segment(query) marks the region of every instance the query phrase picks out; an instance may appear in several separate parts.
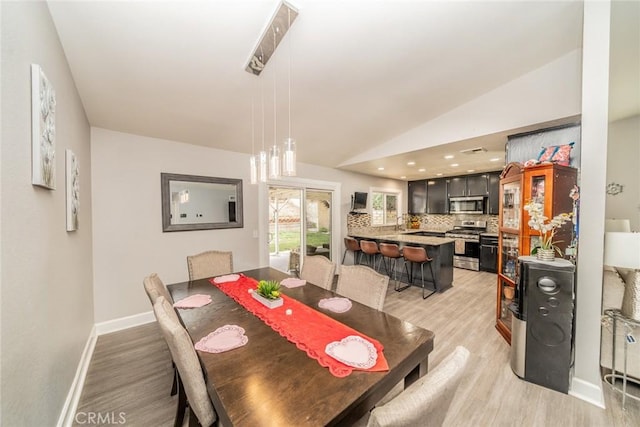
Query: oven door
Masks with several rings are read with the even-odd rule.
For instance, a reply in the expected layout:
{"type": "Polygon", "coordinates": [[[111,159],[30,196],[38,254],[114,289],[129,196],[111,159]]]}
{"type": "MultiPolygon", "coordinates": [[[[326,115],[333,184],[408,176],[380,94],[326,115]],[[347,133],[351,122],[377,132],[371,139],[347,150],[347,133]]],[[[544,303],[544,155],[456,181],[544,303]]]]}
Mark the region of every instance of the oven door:
{"type": "Polygon", "coordinates": [[[454,255],[475,258],[479,259],[480,255],[480,245],[478,241],[473,241],[464,239],[456,238],[454,245],[454,255]]]}

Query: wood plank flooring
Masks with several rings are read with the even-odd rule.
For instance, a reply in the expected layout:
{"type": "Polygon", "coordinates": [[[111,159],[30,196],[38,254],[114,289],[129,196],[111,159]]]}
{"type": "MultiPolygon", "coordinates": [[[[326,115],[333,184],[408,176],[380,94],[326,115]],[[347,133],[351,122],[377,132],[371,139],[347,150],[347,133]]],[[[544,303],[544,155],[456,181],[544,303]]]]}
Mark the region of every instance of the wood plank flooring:
{"type": "MultiPolygon", "coordinates": [[[[621,395],[604,383],[606,411],[576,398],[520,380],[512,373],[509,363],[509,347],[494,328],[495,292],[496,278],[494,274],[455,269],[453,288],[422,301],[420,288],[412,288],[400,293],[394,291],[390,283],[384,310],[395,316],[436,332],[435,345],[429,359],[429,366],[434,367],[458,345],[463,345],[471,351],[469,367],[443,425],[452,426],[640,426],[640,403],[628,398],[625,411],[621,407],[621,395]]],[[[84,425],[88,413],[110,414],[112,420],[122,412],[127,426],[172,426],[176,400],[169,396],[172,378],[171,364],[168,350],[155,323],[141,326],[99,337],[89,369],[78,409],[77,426],[84,425]]],[[[108,421],[91,425],[111,425],[108,421]]]]}

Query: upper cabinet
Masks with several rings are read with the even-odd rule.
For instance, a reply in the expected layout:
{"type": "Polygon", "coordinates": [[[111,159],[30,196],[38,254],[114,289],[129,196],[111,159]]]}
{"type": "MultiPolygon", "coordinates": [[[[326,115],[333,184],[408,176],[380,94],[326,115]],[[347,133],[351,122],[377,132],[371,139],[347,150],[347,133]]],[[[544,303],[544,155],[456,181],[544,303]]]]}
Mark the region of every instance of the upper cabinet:
{"type": "Polygon", "coordinates": [[[447,179],[443,178],[439,179],[435,179],[427,180],[427,213],[432,214],[447,214],[448,212],[447,179]]]}
{"type": "Polygon", "coordinates": [[[427,191],[426,180],[420,180],[418,181],[410,181],[408,184],[408,193],[409,199],[408,212],[412,214],[419,214],[427,212],[427,191]]]}
{"type": "Polygon", "coordinates": [[[500,172],[491,172],[487,174],[488,180],[488,194],[487,213],[490,215],[497,215],[500,213],[499,206],[499,194],[500,176],[500,172]]]}
{"type": "Polygon", "coordinates": [[[483,174],[481,175],[472,175],[455,177],[449,178],[449,197],[481,196],[488,196],[488,185],[487,174],[483,174]]]}

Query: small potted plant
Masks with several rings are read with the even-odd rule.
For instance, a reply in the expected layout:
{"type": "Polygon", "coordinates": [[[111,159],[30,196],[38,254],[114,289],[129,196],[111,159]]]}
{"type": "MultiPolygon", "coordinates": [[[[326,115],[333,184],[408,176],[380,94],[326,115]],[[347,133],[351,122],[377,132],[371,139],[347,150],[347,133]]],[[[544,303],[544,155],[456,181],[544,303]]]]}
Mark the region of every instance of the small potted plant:
{"type": "Polygon", "coordinates": [[[264,305],[270,308],[275,308],[283,305],[283,300],[280,296],[280,285],[277,281],[271,280],[260,280],[256,288],[256,291],[252,292],[253,297],[264,305]]]}

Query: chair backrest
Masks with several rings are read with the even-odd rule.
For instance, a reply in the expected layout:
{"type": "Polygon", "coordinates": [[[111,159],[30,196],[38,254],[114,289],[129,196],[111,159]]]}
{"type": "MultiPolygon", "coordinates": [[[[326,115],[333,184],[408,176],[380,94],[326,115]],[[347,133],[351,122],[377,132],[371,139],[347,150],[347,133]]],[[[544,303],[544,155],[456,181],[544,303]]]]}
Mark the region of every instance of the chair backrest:
{"type": "Polygon", "coordinates": [[[386,257],[394,258],[398,258],[402,257],[399,247],[397,244],[389,243],[380,243],[379,245],[379,249],[381,254],[386,257]]]}
{"type": "Polygon", "coordinates": [[[425,249],[423,247],[419,247],[405,246],[403,249],[403,254],[404,258],[408,261],[415,262],[422,262],[431,261],[427,254],[425,249]]]}
{"type": "Polygon", "coordinates": [[[347,266],[343,265],[340,270],[336,289],[336,293],[378,310],[382,310],[386,296],[389,279],[389,277],[378,273],[374,270],[366,266],[361,265],[347,266]]]}
{"type": "Polygon", "coordinates": [[[187,260],[189,273],[189,280],[194,280],[212,277],[232,273],[233,269],[232,252],[228,251],[219,251],[211,250],[195,255],[187,256],[187,260]]]}
{"type": "Polygon", "coordinates": [[[143,285],[152,305],[154,304],[159,296],[163,296],[171,305],[174,302],[165,284],[164,284],[156,273],[151,274],[143,279],[143,285]]]}
{"type": "Polygon", "coordinates": [[[314,256],[305,256],[300,274],[300,278],[301,278],[315,285],[328,290],[331,290],[333,285],[333,279],[336,267],[334,263],[327,258],[321,255],[314,256]]]}
{"type": "Polygon", "coordinates": [[[374,254],[379,252],[377,243],[375,241],[361,240],[360,243],[360,247],[363,252],[369,254],[374,254]]]}
{"type": "Polygon", "coordinates": [[[401,427],[406,426],[442,426],[467,364],[469,356],[469,352],[465,347],[459,346],[432,371],[418,380],[386,404],[376,408],[371,412],[367,426],[374,426],[378,427],[387,426],[401,427]]]}
{"type": "Polygon", "coordinates": [[[218,419],[208,394],[201,366],[193,344],[186,330],[180,323],[174,309],[161,295],[154,305],[154,312],[162,333],[169,347],[173,359],[181,379],[189,406],[202,426],[211,426],[218,419]]]}
{"type": "Polygon", "coordinates": [[[346,237],[344,238],[345,248],[350,251],[357,252],[361,250],[358,241],[355,239],[350,237],[346,237]]]}

